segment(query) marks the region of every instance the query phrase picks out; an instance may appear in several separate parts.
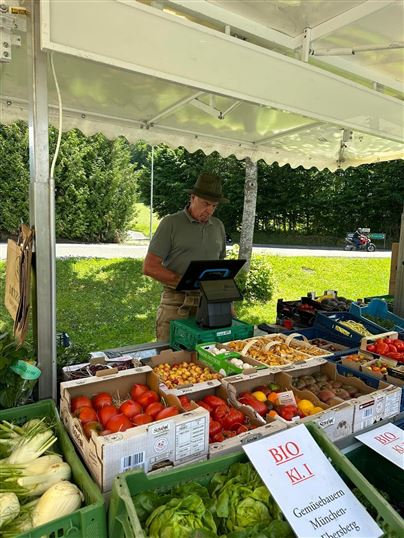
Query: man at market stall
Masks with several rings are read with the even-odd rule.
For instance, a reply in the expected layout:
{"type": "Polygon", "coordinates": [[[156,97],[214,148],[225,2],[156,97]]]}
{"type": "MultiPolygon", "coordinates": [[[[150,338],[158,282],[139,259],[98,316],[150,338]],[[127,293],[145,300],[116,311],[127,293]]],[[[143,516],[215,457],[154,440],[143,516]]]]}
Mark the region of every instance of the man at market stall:
{"type": "Polygon", "coordinates": [[[143,273],[164,285],[160,303],[156,317],[156,332],[157,340],[164,341],[169,339],[170,321],[178,319],[184,319],[195,316],[200,296],[200,291],[180,292],[175,289],[192,260],[212,260],[225,258],[226,252],[226,237],[224,223],[213,215],[219,203],[228,202],[223,196],[221,180],[219,176],[213,173],[202,172],[199,176],[193,188],[185,191],[191,194],[189,204],[182,210],[163,218],[158,227],[150,243],[143,267],[143,273]]]}

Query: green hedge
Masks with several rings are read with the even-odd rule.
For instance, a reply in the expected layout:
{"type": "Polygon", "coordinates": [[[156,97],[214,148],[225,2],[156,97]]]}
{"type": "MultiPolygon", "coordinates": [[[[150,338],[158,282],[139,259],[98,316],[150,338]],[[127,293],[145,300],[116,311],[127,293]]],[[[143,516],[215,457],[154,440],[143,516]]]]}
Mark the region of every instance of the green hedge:
{"type": "MultiPolygon", "coordinates": [[[[133,214],[134,203],[136,199],[137,179],[136,165],[131,162],[133,150],[131,145],[122,137],[112,141],[100,133],[86,138],[78,129],[63,133],[61,145],[55,172],[55,196],[56,234],[58,238],[83,241],[112,241],[119,240],[125,232],[133,214]]],[[[15,234],[22,219],[26,223],[29,219],[29,204],[28,200],[29,182],[28,139],[26,123],[19,122],[8,126],[0,125],[0,200],[0,232],[4,235],[15,234]]],[[[57,131],[50,127],[50,154],[53,155],[56,143],[57,131]]]]}

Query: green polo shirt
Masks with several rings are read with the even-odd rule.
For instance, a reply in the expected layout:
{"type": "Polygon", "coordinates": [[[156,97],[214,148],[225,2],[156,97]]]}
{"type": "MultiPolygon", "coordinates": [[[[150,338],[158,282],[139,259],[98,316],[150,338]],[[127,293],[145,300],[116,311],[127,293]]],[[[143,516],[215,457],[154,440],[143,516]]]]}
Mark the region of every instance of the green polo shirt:
{"type": "Polygon", "coordinates": [[[215,217],[211,217],[207,223],[201,223],[192,218],[186,208],[177,213],[164,217],[160,223],[150,243],[148,251],[162,258],[163,266],[179,274],[184,274],[190,262],[194,260],[212,260],[225,258],[226,250],[225,230],[222,221],[215,217]]]}

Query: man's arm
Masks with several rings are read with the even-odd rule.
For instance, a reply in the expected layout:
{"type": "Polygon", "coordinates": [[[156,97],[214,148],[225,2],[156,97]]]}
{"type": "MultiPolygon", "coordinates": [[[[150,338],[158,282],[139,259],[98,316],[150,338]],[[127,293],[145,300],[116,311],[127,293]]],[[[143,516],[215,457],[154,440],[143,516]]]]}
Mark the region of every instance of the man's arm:
{"type": "Polygon", "coordinates": [[[150,252],[146,256],[143,266],[143,274],[152,278],[158,281],[167,286],[175,288],[181,279],[181,275],[170,270],[166,268],[162,265],[162,258],[150,252]]]}

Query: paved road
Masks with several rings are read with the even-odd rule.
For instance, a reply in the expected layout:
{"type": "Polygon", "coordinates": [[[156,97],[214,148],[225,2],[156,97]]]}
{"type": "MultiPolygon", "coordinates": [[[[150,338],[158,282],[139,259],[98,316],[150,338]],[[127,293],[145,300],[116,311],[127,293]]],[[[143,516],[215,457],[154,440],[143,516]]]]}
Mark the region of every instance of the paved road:
{"type": "MultiPolygon", "coordinates": [[[[60,243],[56,245],[56,254],[58,258],[68,257],[121,258],[143,258],[146,254],[148,242],[143,245],[135,244],[78,244],[60,243]]],[[[255,245],[254,252],[262,254],[285,256],[303,256],[326,257],[368,258],[391,258],[391,251],[377,251],[373,253],[361,252],[346,252],[340,249],[305,247],[295,247],[268,245],[255,245]]],[[[0,259],[6,259],[6,243],[0,243],[0,259]]]]}

